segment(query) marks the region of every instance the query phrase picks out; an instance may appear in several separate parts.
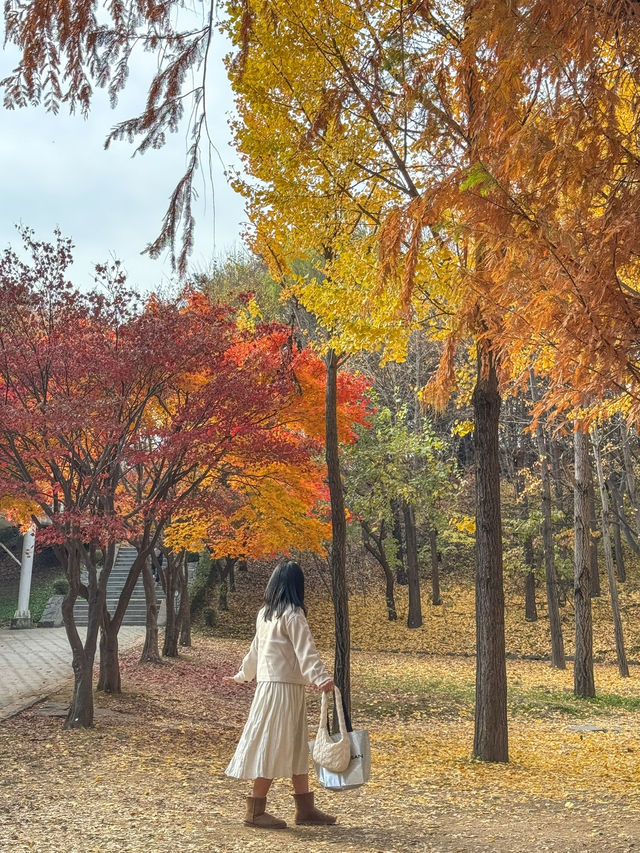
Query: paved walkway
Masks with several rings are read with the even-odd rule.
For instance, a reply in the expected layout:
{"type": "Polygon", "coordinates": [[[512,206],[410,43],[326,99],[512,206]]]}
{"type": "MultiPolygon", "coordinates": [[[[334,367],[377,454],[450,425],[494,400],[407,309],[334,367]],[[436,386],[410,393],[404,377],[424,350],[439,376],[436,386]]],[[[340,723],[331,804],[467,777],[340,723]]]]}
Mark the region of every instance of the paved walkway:
{"type": "MultiPolygon", "coordinates": [[[[53,692],[71,681],[74,676],[71,667],[72,655],[64,627],[44,629],[18,630],[0,629],[0,720],[5,719],[53,692]]],[[[145,626],[123,626],[119,632],[119,649],[124,650],[143,642],[145,626]]],[[[80,636],[84,639],[87,628],[79,628],[80,636]]]]}

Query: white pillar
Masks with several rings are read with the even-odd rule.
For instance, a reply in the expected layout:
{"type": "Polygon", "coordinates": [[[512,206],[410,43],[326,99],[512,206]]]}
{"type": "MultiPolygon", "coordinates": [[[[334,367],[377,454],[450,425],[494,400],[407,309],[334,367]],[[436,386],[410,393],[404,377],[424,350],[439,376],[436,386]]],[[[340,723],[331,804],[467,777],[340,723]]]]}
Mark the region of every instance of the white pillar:
{"type": "Polygon", "coordinates": [[[18,602],[18,607],[11,624],[11,628],[32,628],[31,616],[29,607],[31,583],[35,543],[35,537],[36,529],[33,523],[24,535],[23,540],[21,568],[18,602]]]}

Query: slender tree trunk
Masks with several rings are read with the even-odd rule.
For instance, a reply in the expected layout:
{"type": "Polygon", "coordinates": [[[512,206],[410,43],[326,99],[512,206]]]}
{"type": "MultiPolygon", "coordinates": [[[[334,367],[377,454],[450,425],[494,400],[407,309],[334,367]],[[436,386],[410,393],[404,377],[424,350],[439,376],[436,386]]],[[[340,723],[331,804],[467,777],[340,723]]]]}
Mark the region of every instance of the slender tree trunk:
{"type": "Polygon", "coordinates": [[[388,562],[384,547],[385,534],[386,532],[384,522],[382,522],[380,533],[377,537],[366,522],[361,522],[361,525],[364,547],[381,566],[385,577],[385,584],[386,606],[389,621],[397,621],[397,615],[394,590],[394,576],[388,562]]]}
{"type": "MultiPolygon", "coordinates": [[[[64,623],[72,650],[72,666],[74,677],[74,684],[71,702],[64,724],[64,729],[79,728],[93,727],[94,706],[93,693],[93,663],[95,655],[95,644],[92,655],[90,646],[87,650],[83,645],[73,621],[73,608],[76,598],[70,590],[65,597],[62,607],[64,623]]],[[[95,630],[90,617],[87,632],[95,630]]]]}
{"type": "Polygon", "coordinates": [[[118,650],[118,627],[114,623],[106,609],[106,604],[100,632],[100,665],[97,689],[106,693],[115,694],[121,694],[121,680],[118,650]]]}
{"type": "Polygon", "coordinates": [[[179,614],[180,634],[180,645],[186,647],[191,647],[191,613],[189,601],[188,566],[186,558],[185,559],[183,569],[183,580],[181,594],[179,614]]]}
{"type": "MultiPolygon", "coordinates": [[[[536,563],[534,546],[532,536],[528,535],[523,544],[523,557],[525,565],[529,568],[525,578],[525,621],[532,622],[537,621],[538,616],[537,612],[536,595],[536,575],[535,577],[536,563]]],[[[524,521],[528,521],[529,515],[528,499],[526,493],[522,497],[522,504],[521,517],[524,521]]],[[[519,487],[516,491],[516,499],[519,494],[519,487]]]]}
{"type": "MultiPolygon", "coordinates": [[[[337,416],[337,379],[339,360],[334,350],[330,350],[326,358],[326,388],[325,411],[326,445],[326,460],[331,509],[332,539],[330,562],[334,611],[335,635],[334,680],[341,690],[348,727],[351,728],[350,653],[350,630],[347,583],[346,578],[346,523],[343,487],[340,468],[337,416]]],[[[337,722],[334,718],[334,729],[337,722]]]]}
{"type": "Polygon", "coordinates": [[[71,704],[64,723],[63,729],[82,728],[88,728],[93,726],[94,711],[93,688],[93,659],[84,652],[77,655],[74,650],[72,661],[74,677],[74,684],[71,704]]]}
{"type": "Polygon", "coordinates": [[[393,536],[396,543],[396,555],[397,563],[396,580],[399,585],[406,585],[408,581],[405,567],[404,554],[403,538],[400,507],[398,501],[394,500],[390,502],[393,520],[393,536]]]}
{"type": "Polygon", "coordinates": [[[536,622],[538,617],[537,611],[536,596],[536,586],[535,573],[532,570],[525,575],[525,620],[528,622],[536,622]]]}
{"type": "Polygon", "coordinates": [[[415,520],[415,511],[413,506],[403,501],[403,507],[407,562],[407,569],[409,604],[407,626],[411,628],[418,628],[422,626],[422,619],[419,572],[417,553],[417,546],[415,520]]]}
{"type": "Polygon", "coordinates": [[[553,484],[553,489],[557,507],[564,513],[565,507],[564,490],[562,481],[560,457],[561,453],[560,445],[558,441],[551,439],[549,441],[551,472],[553,484]]]}
{"type": "Polygon", "coordinates": [[[161,663],[158,635],[158,605],[154,578],[151,566],[151,556],[144,561],[142,572],[146,606],[146,626],[145,641],[140,660],[141,663],[161,663]]]}
{"type": "MultiPolygon", "coordinates": [[[[106,693],[117,694],[121,692],[121,683],[119,667],[118,644],[118,634],[121,624],[121,620],[115,620],[115,614],[111,617],[106,611],[101,625],[100,640],[99,675],[97,689],[106,693]]],[[[127,603],[130,597],[129,593],[127,603]]]]}
{"type": "Polygon", "coordinates": [[[175,606],[175,595],[177,583],[177,566],[179,559],[178,555],[167,554],[166,579],[166,618],[165,633],[162,653],[164,657],[178,657],[178,629],[175,606]]]}
{"type": "Polygon", "coordinates": [[[614,538],[614,551],[616,575],[619,582],[626,583],[626,570],[621,535],[621,524],[620,520],[621,516],[622,499],[620,493],[615,477],[611,476],[607,482],[608,490],[611,496],[612,512],[612,522],[614,538]]]}
{"type": "Polygon", "coordinates": [[[636,534],[640,534],[640,501],[638,497],[637,483],[634,471],[628,431],[625,421],[621,421],[620,425],[621,443],[626,484],[626,488],[635,516],[636,534]]]}
{"type": "Polygon", "coordinates": [[[437,528],[431,527],[429,532],[431,561],[432,587],[432,604],[437,606],[442,604],[440,589],[439,565],[437,541],[437,528]]]}
{"type": "MultiPolygon", "coordinates": [[[[593,479],[593,467],[591,461],[591,456],[588,449],[587,456],[587,493],[589,528],[589,567],[591,582],[591,597],[599,597],[601,593],[598,558],[598,526],[595,507],[595,493],[593,479]]],[[[587,445],[589,449],[589,440],[587,435],[587,445]]]]}
{"type": "Polygon", "coordinates": [[[574,695],[584,698],[591,698],[595,696],[593,664],[593,640],[591,598],[592,579],[590,569],[589,501],[588,496],[591,473],[589,458],[589,442],[588,435],[577,427],[574,433],[574,535],[575,541],[574,570],[575,639],[574,684],[574,695]]]}
{"type": "Polygon", "coordinates": [[[476,698],[473,756],[486,761],[508,761],[507,695],[504,620],[504,608],[498,431],[500,404],[497,376],[492,354],[483,340],[477,342],[478,356],[478,374],[473,396],[475,423],[474,435],[476,468],[476,698]]]}
{"type": "MultiPolygon", "coordinates": [[[[536,440],[538,452],[542,490],[542,531],[546,588],[551,644],[551,658],[553,667],[565,670],[566,666],[561,620],[559,610],[557,575],[555,561],[551,507],[551,487],[548,455],[541,423],[539,420],[536,429],[536,440]]],[[[531,374],[532,399],[536,402],[538,397],[533,374],[531,374]]]]}
{"type": "Polygon", "coordinates": [[[610,535],[610,515],[608,498],[604,479],[600,449],[598,432],[595,428],[592,433],[594,454],[602,507],[601,511],[603,543],[609,586],[612,610],[618,667],[621,677],[629,677],[629,671],[625,651],[622,624],[619,605],[617,583],[614,569],[610,535]]]}
{"type": "MultiPolygon", "coordinates": [[[[74,688],[69,710],[63,726],[66,729],[92,727],[94,714],[93,685],[93,667],[97,645],[98,633],[106,595],[106,576],[98,581],[95,564],[88,565],[88,621],[86,637],[84,644],[79,636],[74,615],[74,606],[80,590],[81,558],[83,550],[81,545],[71,540],[69,544],[58,549],[58,555],[61,562],[65,567],[69,586],[69,590],[63,601],[62,609],[65,628],[72,652],[72,665],[74,676],[74,688]]],[[[108,560],[108,548],[104,559],[108,560]]]]}

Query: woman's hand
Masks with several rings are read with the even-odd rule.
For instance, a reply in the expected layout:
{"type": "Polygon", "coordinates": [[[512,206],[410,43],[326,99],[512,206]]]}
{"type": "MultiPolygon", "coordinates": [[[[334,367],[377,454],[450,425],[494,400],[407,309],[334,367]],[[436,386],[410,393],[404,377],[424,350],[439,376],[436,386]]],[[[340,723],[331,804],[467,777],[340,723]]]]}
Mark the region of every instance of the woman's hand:
{"type": "Polygon", "coordinates": [[[334,690],[334,683],[333,679],[330,679],[317,687],[320,692],[328,693],[334,690]]]}
{"type": "Polygon", "coordinates": [[[222,681],[225,682],[231,682],[235,684],[237,683],[234,676],[223,676],[222,681]]]}

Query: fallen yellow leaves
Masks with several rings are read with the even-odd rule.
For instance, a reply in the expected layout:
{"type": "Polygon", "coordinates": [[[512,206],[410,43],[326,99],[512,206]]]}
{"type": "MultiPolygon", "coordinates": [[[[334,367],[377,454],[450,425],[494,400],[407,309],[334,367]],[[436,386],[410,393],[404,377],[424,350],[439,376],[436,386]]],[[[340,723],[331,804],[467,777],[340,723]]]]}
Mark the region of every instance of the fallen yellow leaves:
{"type": "MultiPolygon", "coordinates": [[[[529,853],[533,851],[622,853],[640,836],[639,711],[634,705],[635,679],[620,680],[613,665],[599,666],[603,700],[586,703],[571,697],[572,673],[555,671],[543,662],[513,661],[508,662],[511,763],[502,766],[472,761],[474,661],[472,657],[353,652],[353,724],[371,731],[373,759],[371,784],[343,796],[317,792],[319,806],[340,815],[336,828],[293,828],[277,837],[278,851],[298,853],[302,846],[308,853],[407,853],[529,853]],[[615,707],[606,697],[605,688],[630,706],[615,707]]],[[[222,682],[246,652],[246,643],[194,635],[194,647],[181,658],[161,666],[137,665],[135,652],[123,660],[123,696],[97,696],[96,728],[63,732],[60,717],[47,716],[37,706],[0,727],[0,751],[3,756],[2,808],[12,819],[0,824],[0,849],[18,853],[29,849],[40,853],[184,853],[244,853],[250,849],[270,850],[271,839],[242,827],[243,799],[248,787],[223,775],[246,718],[253,687],[222,682]]],[[[278,782],[270,795],[270,809],[292,822],[290,785],[278,782]]],[[[312,728],[319,714],[318,694],[309,694],[309,721],[312,728]]]]}

